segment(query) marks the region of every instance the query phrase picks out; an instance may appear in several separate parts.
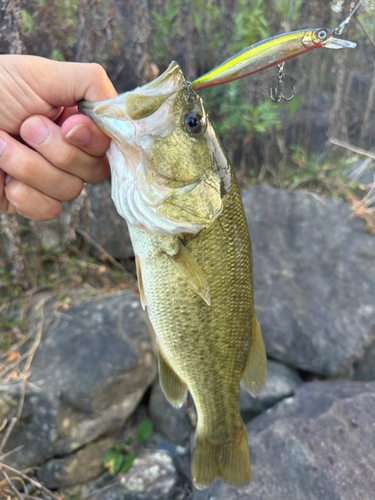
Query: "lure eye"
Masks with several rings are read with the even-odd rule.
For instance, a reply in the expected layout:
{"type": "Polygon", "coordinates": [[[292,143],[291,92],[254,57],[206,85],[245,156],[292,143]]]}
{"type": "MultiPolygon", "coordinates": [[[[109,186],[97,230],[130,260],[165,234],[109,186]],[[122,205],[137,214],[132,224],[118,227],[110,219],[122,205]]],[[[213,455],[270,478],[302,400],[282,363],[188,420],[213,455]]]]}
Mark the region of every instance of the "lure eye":
{"type": "Polygon", "coordinates": [[[320,30],[317,35],[319,36],[317,37],[321,40],[325,40],[327,35],[327,32],[324,30],[320,30]]]}
{"type": "Polygon", "coordinates": [[[201,116],[194,112],[190,112],[185,115],[184,120],[184,126],[187,131],[191,133],[199,133],[201,130],[203,126],[203,120],[201,116]]]}

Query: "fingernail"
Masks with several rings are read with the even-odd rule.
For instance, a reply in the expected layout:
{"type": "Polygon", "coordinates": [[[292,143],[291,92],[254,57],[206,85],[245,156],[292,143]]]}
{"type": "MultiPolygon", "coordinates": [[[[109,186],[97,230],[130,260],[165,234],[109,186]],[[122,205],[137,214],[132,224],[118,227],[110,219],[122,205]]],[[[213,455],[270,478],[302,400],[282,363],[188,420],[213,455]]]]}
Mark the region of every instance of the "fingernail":
{"type": "Polygon", "coordinates": [[[79,145],[83,145],[88,143],[91,138],[91,134],[90,131],[87,126],[83,124],[78,124],[80,125],[77,125],[70,131],[68,133],[65,137],[68,141],[74,144],[79,145]]]}
{"type": "Polygon", "coordinates": [[[37,118],[30,118],[24,123],[22,133],[22,138],[28,142],[33,144],[38,145],[42,144],[48,138],[49,134],[49,129],[41,119],[37,118]]]}
{"type": "Polygon", "coordinates": [[[0,138],[0,157],[5,153],[7,144],[6,143],[4,139],[2,138],[0,138]]]}
{"type": "Polygon", "coordinates": [[[12,178],[12,176],[8,174],[6,174],[4,181],[5,185],[7,185],[10,181],[12,178]]]}

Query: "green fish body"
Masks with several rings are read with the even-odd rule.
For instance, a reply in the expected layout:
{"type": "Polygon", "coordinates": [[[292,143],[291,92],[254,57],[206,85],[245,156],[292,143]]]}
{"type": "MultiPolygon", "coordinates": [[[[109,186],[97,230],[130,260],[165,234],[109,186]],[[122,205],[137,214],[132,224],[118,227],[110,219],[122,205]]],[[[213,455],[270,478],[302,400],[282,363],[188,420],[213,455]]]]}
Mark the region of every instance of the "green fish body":
{"type": "Polygon", "coordinates": [[[192,477],[197,488],[204,488],[218,478],[229,484],[239,486],[247,484],[251,477],[249,453],[246,432],[239,410],[239,392],[241,379],[251,395],[256,395],[264,385],[266,374],[266,354],[253,303],[252,250],[245,217],[234,173],[206,114],[201,100],[185,80],[178,64],[172,63],[165,73],[149,84],[112,100],[94,104],[82,103],[79,108],[113,139],[108,154],[112,172],[112,197],[120,214],[126,218],[136,258],[139,287],[142,305],[146,307],[157,338],[160,384],[171,405],[181,406],[189,389],[196,406],[198,419],[192,463],[192,477]]]}

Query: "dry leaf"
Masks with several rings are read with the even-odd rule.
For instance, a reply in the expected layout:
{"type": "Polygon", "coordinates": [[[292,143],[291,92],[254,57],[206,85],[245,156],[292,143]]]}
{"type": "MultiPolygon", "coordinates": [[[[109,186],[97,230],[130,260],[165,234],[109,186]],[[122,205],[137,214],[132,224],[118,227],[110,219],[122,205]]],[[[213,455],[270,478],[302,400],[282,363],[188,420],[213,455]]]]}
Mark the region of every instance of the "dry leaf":
{"type": "Polygon", "coordinates": [[[20,357],[20,353],[18,351],[12,352],[13,351],[8,351],[6,355],[7,355],[7,360],[10,364],[11,363],[15,361],[20,357]]]}

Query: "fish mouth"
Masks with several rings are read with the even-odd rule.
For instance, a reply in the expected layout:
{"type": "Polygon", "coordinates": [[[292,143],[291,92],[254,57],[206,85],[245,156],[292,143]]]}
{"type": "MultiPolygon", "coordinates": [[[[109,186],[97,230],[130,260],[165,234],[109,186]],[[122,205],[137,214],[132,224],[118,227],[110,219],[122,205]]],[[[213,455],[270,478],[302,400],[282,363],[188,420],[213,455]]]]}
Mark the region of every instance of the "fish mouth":
{"type": "MultiPolygon", "coordinates": [[[[93,120],[101,128],[101,124],[105,119],[128,120],[140,120],[146,118],[156,112],[162,105],[166,101],[181,89],[189,85],[186,81],[178,64],[173,61],[164,73],[151,82],[141,87],[129,92],[123,93],[112,99],[96,102],[91,102],[83,100],[79,101],[78,106],[79,111],[93,120]]],[[[104,131],[111,136],[108,130],[104,131]]]]}

